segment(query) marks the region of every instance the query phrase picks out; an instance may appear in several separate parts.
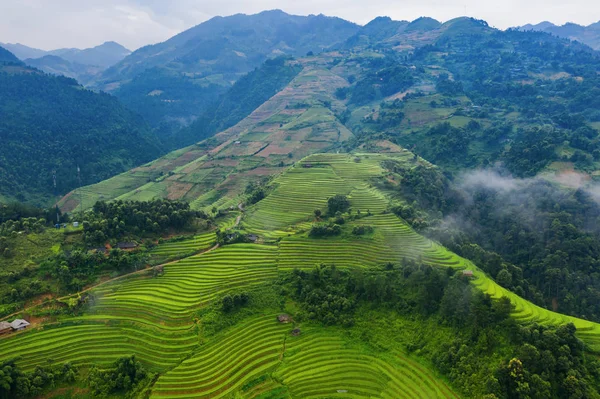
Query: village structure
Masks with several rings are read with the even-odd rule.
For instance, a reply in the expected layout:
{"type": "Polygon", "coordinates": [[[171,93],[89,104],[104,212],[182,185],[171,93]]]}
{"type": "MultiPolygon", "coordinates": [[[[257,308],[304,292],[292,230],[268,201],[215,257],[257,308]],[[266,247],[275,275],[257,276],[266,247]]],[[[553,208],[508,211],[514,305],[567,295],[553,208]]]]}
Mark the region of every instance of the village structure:
{"type": "Polygon", "coordinates": [[[21,319],[16,319],[11,322],[0,322],[0,335],[6,334],[15,331],[19,331],[23,330],[31,324],[25,320],[21,319]]]}

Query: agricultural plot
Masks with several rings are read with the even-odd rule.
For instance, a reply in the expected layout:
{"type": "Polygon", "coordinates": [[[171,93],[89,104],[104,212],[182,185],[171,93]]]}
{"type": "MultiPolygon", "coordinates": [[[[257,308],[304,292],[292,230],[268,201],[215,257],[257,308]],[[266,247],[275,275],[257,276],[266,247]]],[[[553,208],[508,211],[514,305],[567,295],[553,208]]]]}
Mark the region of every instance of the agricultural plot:
{"type": "Polygon", "coordinates": [[[188,256],[198,252],[209,248],[215,244],[216,236],[214,232],[210,232],[192,237],[184,240],[176,241],[172,241],[160,244],[151,251],[151,256],[155,258],[167,258],[188,256]]]}
{"type": "Polygon", "coordinates": [[[18,355],[18,364],[26,370],[30,370],[48,361],[108,365],[120,356],[135,354],[150,369],[161,372],[174,366],[198,344],[198,337],[194,327],[193,314],[201,305],[210,301],[225,290],[248,287],[276,277],[276,247],[239,244],[185,259],[167,266],[164,276],[153,279],[150,275],[138,276],[104,285],[93,291],[94,300],[86,314],[40,330],[32,330],[0,338],[0,361],[18,355]]]}
{"type": "MultiPolygon", "coordinates": [[[[23,370],[32,371],[36,366],[54,362],[58,363],[69,362],[80,365],[96,364],[102,366],[107,366],[119,357],[129,355],[133,353],[153,371],[163,371],[175,366],[197,343],[197,338],[193,333],[190,325],[174,330],[164,330],[155,326],[149,327],[138,324],[121,322],[111,316],[110,318],[94,318],[74,319],[61,325],[48,327],[39,331],[28,331],[6,338],[0,339],[1,360],[17,357],[17,363],[23,370]]],[[[129,309],[129,313],[134,317],[136,309],[129,309]]]]}
{"type": "Polygon", "coordinates": [[[243,223],[244,228],[265,236],[280,236],[287,235],[287,228],[301,222],[312,220],[314,209],[326,209],[327,199],[336,194],[348,194],[350,189],[341,178],[339,178],[330,167],[317,167],[313,168],[293,167],[275,180],[277,187],[270,195],[259,203],[255,210],[250,211],[243,223]]]}
{"type": "Polygon", "coordinates": [[[286,342],[286,350],[283,361],[273,376],[287,387],[293,398],[318,398],[329,397],[352,398],[459,398],[449,387],[424,367],[400,353],[380,353],[372,354],[363,348],[353,347],[343,340],[343,335],[323,329],[303,329],[300,337],[289,337],[286,342]]]}
{"type": "MultiPolygon", "coordinates": [[[[311,268],[319,262],[349,268],[369,268],[411,259],[435,266],[474,270],[473,285],[495,298],[508,296],[514,306],[512,316],[521,321],[554,324],[574,323],[579,337],[594,351],[600,352],[600,325],[542,309],[501,287],[470,262],[417,233],[404,221],[388,211],[391,198],[377,187],[373,179],[385,177],[382,161],[410,162],[413,156],[405,151],[393,154],[315,154],[303,159],[273,180],[273,189],[267,197],[245,210],[241,228],[267,238],[282,238],[277,245],[233,244],[188,257],[164,266],[164,276],[153,277],[150,271],[102,285],[92,291],[91,305],[84,315],[64,319],[54,324],[0,338],[0,361],[19,355],[17,364],[28,371],[49,361],[107,365],[120,356],[135,354],[148,368],[161,374],[150,395],[157,398],[218,398],[223,397],[270,398],[457,398],[456,394],[430,370],[400,351],[381,353],[349,341],[334,329],[303,327],[300,336],[291,336],[292,325],[278,323],[273,312],[253,316],[212,337],[202,337],[202,318],[196,320],[198,310],[233,290],[245,290],[275,280],[283,272],[296,268],[311,268]],[[328,198],[336,194],[348,194],[354,216],[361,210],[360,218],[346,222],[341,236],[318,239],[309,238],[305,233],[314,221],[314,209],[326,210],[328,198]],[[352,227],[370,225],[374,232],[361,236],[351,235],[352,227]]],[[[155,258],[185,256],[212,247],[216,234],[207,233],[189,239],[159,244],[151,253],[155,258]]],[[[240,198],[212,188],[191,204],[196,209],[237,207],[240,198]]],[[[195,164],[193,180],[205,181],[213,172],[201,173],[195,164]]],[[[221,228],[232,228],[236,218],[233,213],[220,223],[221,228]]],[[[146,182],[148,189],[168,183],[168,178],[157,182],[146,182]]],[[[235,164],[254,165],[254,157],[235,164]]],[[[181,161],[182,153],[173,159],[181,161]]]]}
{"type": "Polygon", "coordinates": [[[219,398],[228,397],[233,392],[241,388],[248,382],[274,369],[279,362],[284,350],[285,339],[291,329],[289,325],[280,324],[276,320],[276,314],[271,314],[237,326],[233,330],[220,335],[205,345],[195,354],[170,372],[159,378],[152,391],[152,398],[219,398]]]}

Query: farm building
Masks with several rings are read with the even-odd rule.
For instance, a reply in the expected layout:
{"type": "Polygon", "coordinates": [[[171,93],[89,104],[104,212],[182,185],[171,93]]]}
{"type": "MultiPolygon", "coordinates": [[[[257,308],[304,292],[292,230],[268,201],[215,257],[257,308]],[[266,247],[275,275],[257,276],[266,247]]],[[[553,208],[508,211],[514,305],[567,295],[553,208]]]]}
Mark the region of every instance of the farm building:
{"type": "Polygon", "coordinates": [[[15,319],[14,321],[10,323],[11,328],[16,331],[22,330],[29,326],[31,324],[25,320],[21,319],[15,319]]]}
{"type": "Polygon", "coordinates": [[[117,248],[122,250],[133,249],[137,247],[137,244],[133,242],[121,242],[117,243],[117,248]]]}
{"type": "Polygon", "coordinates": [[[258,236],[254,234],[251,234],[247,236],[250,241],[255,242],[258,240],[258,236]]]}
{"type": "Polygon", "coordinates": [[[472,270],[464,270],[463,269],[462,274],[463,277],[472,278],[474,275],[472,270]]]}
{"type": "Polygon", "coordinates": [[[290,316],[286,314],[281,314],[283,315],[279,315],[278,318],[277,318],[280,323],[287,323],[291,322],[291,318],[290,316]]]}
{"type": "Polygon", "coordinates": [[[6,322],[0,322],[0,335],[8,333],[12,331],[12,327],[10,323],[6,322]]]}

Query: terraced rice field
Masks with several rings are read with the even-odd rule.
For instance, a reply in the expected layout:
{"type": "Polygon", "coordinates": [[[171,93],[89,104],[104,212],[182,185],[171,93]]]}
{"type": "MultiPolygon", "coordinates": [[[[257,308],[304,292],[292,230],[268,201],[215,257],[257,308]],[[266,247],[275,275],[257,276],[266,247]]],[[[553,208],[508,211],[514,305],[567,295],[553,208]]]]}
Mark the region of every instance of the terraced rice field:
{"type": "Polygon", "coordinates": [[[327,205],[327,199],[336,194],[348,194],[350,189],[342,179],[329,167],[320,167],[310,168],[294,167],[276,179],[277,188],[268,196],[260,202],[256,209],[248,212],[243,224],[247,229],[265,236],[280,236],[287,235],[288,227],[303,222],[312,220],[314,209],[320,209],[325,210],[327,205]]]}
{"type": "Polygon", "coordinates": [[[275,313],[247,321],[208,343],[198,352],[158,380],[152,392],[152,398],[223,398],[240,389],[246,398],[252,398],[273,391],[278,392],[284,388],[287,393],[277,397],[310,398],[336,397],[345,398],[458,398],[451,389],[423,366],[400,354],[378,355],[369,354],[358,348],[350,347],[339,334],[315,328],[304,329],[300,337],[290,336],[291,326],[277,323],[275,313]],[[255,388],[251,381],[266,380],[255,388]]]}
{"type": "Polygon", "coordinates": [[[107,366],[119,357],[129,355],[133,353],[153,371],[162,372],[175,366],[197,343],[197,338],[190,325],[167,330],[154,326],[149,327],[133,322],[136,312],[134,308],[128,311],[132,316],[128,319],[130,323],[115,323],[115,319],[95,318],[86,317],[81,319],[76,319],[59,327],[44,329],[36,332],[28,331],[0,339],[0,350],[2,360],[15,357],[19,366],[26,371],[32,371],[36,366],[46,364],[50,360],[57,363],[70,362],[80,365],[96,364],[102,366],[107,366]]]}
{"type": "Polygon", "coordinates": [[[109,364],[119,357],[134,353],[152,370],[163,371],[175,365],[199,343],[194,329],[193,314],[201,306],[227,290],[259,284],[276,276],[276,247],[237,244],[199,255],[190,257],[165,267],[165,275],[161,277],[138,276],[104,285],[92,292],[96,299],[86,315],[74,318],[64,324],[42,331],[32,330],[0,338],[0,360],[13,357],[18,347],[18,364],[28,370],[51,359],[58,362],[72,361],[76,364],[109,364]]]}
{"type": "Polygon", "coordinates": [[[289,337],[286,343],[286,350],[283,361],[274,374],[274,378],[286,385],[294,398],[322,398],[326,397],[359,398],[459,398],[447,385],[423,366],[399,353],[371,354],[362,349],[349,346],[340,335],[323,329],[305,329],[300,337],[289,337]]]}
{"type": "Polygon", "coordinates": [[[198,235],[191,238],[179,241],[173,241],[160,244],[151,251],[151,256],[166,257],[170,257],[188,255],[207,249],[213,246],[216,240],[216,236],[214,232],[210,232],[204,234],[198,235]]]}
{"type": "Polygon", "coordinates": [[[226,397],[249,381],[273,369],[279,362],[284,349],[284,340],[292,327],[277,322],[275,313],[258,319],[252,319],[217,337],[192,356],[170,372],[159,378],[152,392],[152,397],[161,398],[219,398],[226,397]]]}
{"type": "MultiPolygon", "coordinates": [[[[268,197],[248,209],[242,222],[244,228],[265,237],[282,237],[278,245],[236,244],[215,249],[166,265],[164,276],[153,278],[150,273],[140,274],[105,284],[93,290],[93,300],[89,310],[82,316],[65,319],[62,323],[0,337],[0,361],[18,355],[18,364],[27,372],[48,361],[107,365],[120,356],[135,354],[148,368],[162,374],[152,389],[152,398],[210,398],[233,397],[258,398],[457,398],[450,388],[427,368],[401,353],[374,353],[369,349],[354,346],[335,330],[308,326],[298,338],[290,335],[291,325],[275,322],[275,314],[256,315],[203,342],[194,318],[199,309],[230,290],[245,289],[274,280],[283,271],[299,268],[311,268],[317,263],[335,264],[340,267],[374,267],[388,262],[399,263],[405,258],[419,260],[431,265],[474,270],[473,285],[496,299],[507,295],[515,307],[512,316],[522,321],[549,324],[575,323],[579,337],[593,350],[600,352],[600,325],[542,309],[499,286],[473,264],[418,234],[402,220],[387,211],[390,199],[374,186],[372,179],[385,174],[380,163],[386,159],[401,161],[411,159],[409,152],[392,155],[317,154],[304,159],[274,180],[275,188],[268,197]],[[339,193],[348,195],[355,215],[360,208],[362,217],[345,225],[344,236],[313,240],[298,232],[310,228],[314,209],[326,210],[327,198],[339,193]],[[374,226],[374,233],[356,238],[347,234],[356,225],[374,226]]],[[[154,257],[180,256],[210,248],[215,240],[215,233],[207,233],[185,240],[161,244],[151,252],[154,257]]],[[[210,200],[216,191],[202,197],[196,205],[227,207],[236,199],[224,196],[210,200]]],[[[233,214],[222,222],[221,228],[231,227],[236,219],[233,214]]],[[[100,195],[95,185],[89,201],[100,195]]]]}

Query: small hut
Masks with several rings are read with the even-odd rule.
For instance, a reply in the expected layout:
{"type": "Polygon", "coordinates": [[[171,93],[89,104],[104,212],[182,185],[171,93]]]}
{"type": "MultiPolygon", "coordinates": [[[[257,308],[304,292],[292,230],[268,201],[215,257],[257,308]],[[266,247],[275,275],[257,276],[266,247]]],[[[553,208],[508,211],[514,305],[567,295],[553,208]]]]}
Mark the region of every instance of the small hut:
{"type": "Polygon", "coordinates": [[[473,278],[474,276],[474,274],[472,270],[463,270],[462,272],[462,276],[466,278],[473,278]]]}
{"type": "Polygon", "coordinates": [[[288,323],[292,321],[291,317],[289,315],[285,314],[282,314],[278,316],[277,319],[280,323],[288,323]]]}
{"type": "Polygon", "coordinates": [[[292,335],[294,336],[298,336],[302,333],[301,332],[300,328],[294,328],[291,332],[292,335]]]}
{"type": "Polygon", "coordinates": [[[6,322],[0,322],[0,335],[5,334],[6,334],[12,331],[12,327],[10,323],[6,322]]]}
{"type": "Polygon", "coordinates": [[[117,249],[128,250],[133,249],[137,247],[137,244],[133,242],[121,242],[117,243],[117,249]]]}
{"type": "Polygon", "coordinates": [[[10,323],[11,328],[15,331],[18,331],[23,330],[31,324],[25,320],[21,319],[15,319],[14,321],[10,323]]]}

